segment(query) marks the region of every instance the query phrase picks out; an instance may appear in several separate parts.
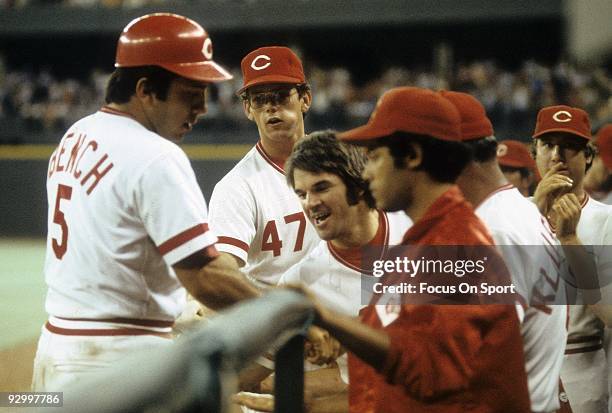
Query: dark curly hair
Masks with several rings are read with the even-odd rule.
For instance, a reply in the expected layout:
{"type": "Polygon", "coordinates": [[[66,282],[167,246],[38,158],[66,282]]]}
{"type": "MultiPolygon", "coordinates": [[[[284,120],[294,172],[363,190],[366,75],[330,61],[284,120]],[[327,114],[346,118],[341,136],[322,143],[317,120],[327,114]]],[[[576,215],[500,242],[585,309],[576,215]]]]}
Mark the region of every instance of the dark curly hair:
{"type": "Polygon", "coordinates": [[[321,131],[309,134],[295,145],[291,155],[285,164],[285,169],[287,181],[290,186],[294,188],[294,170],[298,169],[313,173],[330,173],[339,176],[347,188],[347,200],[349,205],[356,205],[362,198],[370,208],[375,208],[375,201],[369,189],[368,184],[361,176],[367,160],[363,150],[353,145],[346,144],[337,140],[334,131],[321,131]]]}

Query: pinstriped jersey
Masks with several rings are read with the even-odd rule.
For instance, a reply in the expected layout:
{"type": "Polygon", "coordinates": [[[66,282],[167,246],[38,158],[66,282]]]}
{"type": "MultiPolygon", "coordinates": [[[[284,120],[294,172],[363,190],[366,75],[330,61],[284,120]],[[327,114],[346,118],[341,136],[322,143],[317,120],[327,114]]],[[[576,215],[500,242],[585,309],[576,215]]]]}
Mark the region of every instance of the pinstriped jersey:
{"type": "MultiPolygon", "coordinates": [[[[316,247],[307,256],[284,273],[279,281],[279,285],[296,284],[303,284],[313,293],[322,304],[338,312],[348,316],[357,317],[360,309],[365,305],[362,303],[361,276],[371,273],[372,268],[361,268],[359,260],[352,259],[347,252],[336,249],[330,242],[320,241],[316,247]]],[[[412,224],[411,219],[403,212],[385,213],[379,211],[379,226],[375,240],[382,240],[379,246],[388,245],[398,245],[402,240],[404,234],[412,224]]],[[[346,354],[337,360],[343,380],[348,383],[348,372],[346,354]]]]}
{"type": "Polygon", "coordinates": [[[219,251],[227,252],[241,259],[246,265],[241,269],[252,280],[267,285],[276,285],[283,272],[304,257],[317,243],[319,239],[314,229],[305,216],[298,198],[287,183],[282,167],[275,164],[265,152],[262,145],[258,142],[230,172],[217,183],[211,196],[209,218],[211,228],[220,239],[216,246],[219,251]]]}
{"type": "MultiPolygon", "coordinates": [[[[601,280],[611,280],[612,270],[612,222],[612,206],[606,205],[587,196],[584,201],[577,229],[577,234],[583,245],[592,252],[596,262],[597,270],[601,280]]],[[[568,322],[568,342],[572,344],[572,348],[576,347],[572,343],[580,342],[587,337],[602,337],[604,325],[602,321],[598,318],[587,308],[580,306],[570,306],[568,322]]],[[[578,304],[584,301],[579,291],[577,299],[578,304]]],[[[587,347],[588,341],[583,341],[583,347],[587,347]]]]}
{"type": "MultiPolygon", "coordinates": [[[[604,411],[607,407],[608,388],[607,383],[611,378],[607,363],[603,362],[604,354],[602,343],[604,332],[604,323],[585,305],[569,305],[568,310],[568,317],[567,322],[568,336],[565,359],[561,373],[570,404],[575,411],[594,412],[604,411]]],[[[612,273],[612,254],[610,254],[612,242],[612,206],[606,205],[586,196],[582,204],[581,216],[577,228],[577,234],[581,242],[594,257],[601,287],[604,287],[603,294],[605,294],[604,303],[610,303],[609,291],[610,287],[609,283],[612,273]]],[[[582,304],[586,301],[579,290],[576,297],[577,304],[582,304]]]]}
{"type": "Polygon", "coordinates": [[[48,288],[46,307],[48,313],[58,317],[96,319],[119,318],[174,321],[183,309],[186,295],[171,266],[186,257],[215,243],[216,237],[208,230],[206,204],[188,159],[177,145],[148,130],[127,114],[107,107],[80,120],[68,130],[51,156],[47,177],[47,193],[49,205],[47,247],[44,272],[48,288]]]}
{"type": "MultiPolygon", "coordinates": [[[[346,254],[335,248],[330,242],[320,241],[308,256],[290,268],[279,280],[279,285],[286,284],[295,284],[302,283],[310,289],[323,304],[343,314],[351,316],[357,316],[361,307],[365,305],[361,301],[361,274],[371,273],[371,269],[363,268],[346,258],[346,254]]],[[[398,245],[401,241],[403,236],[412,223],[409,217],[403,212],[385,213],[380,211],[379,230],[385,234],[383,245],[398,245]]]]}
{"type": "MultiPolygon", "coordinates": [[[[527,302],[531,304],[546,296],[564,297],[564,282],[560,279],[563,264],[559,249],[559,243],[535,205],[521,195],[519,191],[511,185],[506,185],[491,193],[475,210],[476,215],[484,222],[503,256],[515,284],[527,302]]],[[[525,306],[521,326],[532,411],[537,412],[549,412],[558,408],[558,379],[561,367],[566,336],[565,327],[566,309],[565,305],[537,306],[525,306]]]]}

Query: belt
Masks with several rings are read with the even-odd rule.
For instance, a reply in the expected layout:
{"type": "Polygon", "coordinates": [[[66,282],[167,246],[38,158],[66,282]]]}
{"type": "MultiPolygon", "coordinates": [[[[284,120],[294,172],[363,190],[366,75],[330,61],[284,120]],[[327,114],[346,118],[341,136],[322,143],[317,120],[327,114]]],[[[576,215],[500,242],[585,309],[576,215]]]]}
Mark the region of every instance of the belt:
{"type": "Polygon", "coordinates": [[[96,319],[67,318],[51,316],[45,325],[45,328],[52,333],[61,335],[74,336],[129,336],[152,335],[167,338],[173,338],[172,330],[173,322],[160,320],[145,320],[122,318],[96,319]]]}
{"type": "Polygon", "coordinates": [[[594,335],[590,336],[573,337],[568,339],[565,351],[565,355],[572,354],[583,353],[595,351],[599,350],[603,348],[603,340],[601,336],[594,335]]]}

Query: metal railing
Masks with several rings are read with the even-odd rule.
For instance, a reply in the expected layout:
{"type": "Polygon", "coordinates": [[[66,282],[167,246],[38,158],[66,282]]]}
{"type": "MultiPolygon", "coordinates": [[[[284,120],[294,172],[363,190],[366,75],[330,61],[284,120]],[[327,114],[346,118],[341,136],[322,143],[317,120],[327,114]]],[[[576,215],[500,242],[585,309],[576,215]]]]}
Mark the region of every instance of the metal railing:
{"type": "Polygon", "coordinates": [[[88,413],[167,412],[224,412],[228,408],[230,395],[237,391],[237,372],[272,348],[276,348],[275,403],[275,412],[302,412],[304,376],[303,366],[304,336],[313,318],[313,307],[301,294],[287,290],[277,290],[257,299],[246,301],[214,317],[202,328],[161,349],[145,350],[136,356],[127,358],[121,367],[64,391],[64,403],[62,412],[88,413]]]}

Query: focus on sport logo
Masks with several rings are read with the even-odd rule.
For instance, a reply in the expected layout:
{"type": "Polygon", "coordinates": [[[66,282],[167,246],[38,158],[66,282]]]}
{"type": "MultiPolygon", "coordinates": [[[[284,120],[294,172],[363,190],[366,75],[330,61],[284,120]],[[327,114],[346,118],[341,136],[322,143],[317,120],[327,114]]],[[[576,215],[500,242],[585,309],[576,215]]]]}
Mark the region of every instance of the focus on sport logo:
{"type": "Polygon", "coordinates": [[[257,55],[253,60],[251,64],[251,68],[258,71],[266,68],[270,66],[271,64],[271,59],[269,56],[265,55],[257,55]],[[263,61],[263,64],[258,62],[263,61]]]}

